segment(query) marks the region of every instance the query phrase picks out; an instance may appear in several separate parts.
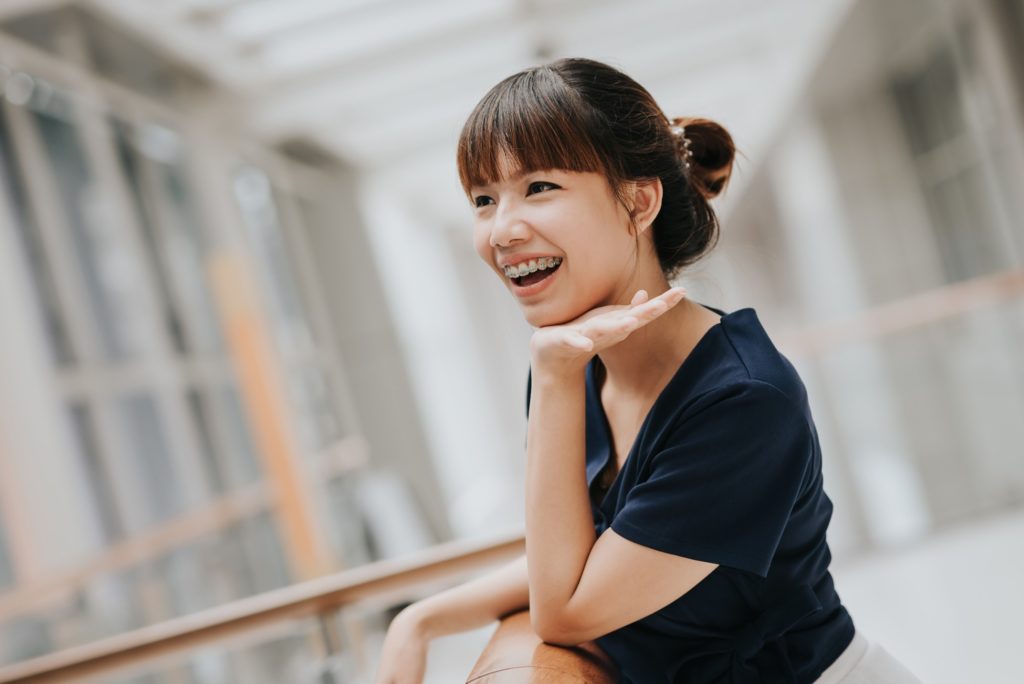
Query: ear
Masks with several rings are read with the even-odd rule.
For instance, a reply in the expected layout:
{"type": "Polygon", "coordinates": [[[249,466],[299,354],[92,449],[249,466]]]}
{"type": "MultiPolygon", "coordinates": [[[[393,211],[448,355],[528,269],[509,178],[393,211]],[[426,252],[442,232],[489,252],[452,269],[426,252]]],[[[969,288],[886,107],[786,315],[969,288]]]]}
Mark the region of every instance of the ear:
{"type": "Polygon", "coordinates": [[[660,211],[663,195],[663,187],[659,177],[649,181],[638,181],[631,183],[631,213],[638,232],[644,232],[650,227],[660,211]]]}

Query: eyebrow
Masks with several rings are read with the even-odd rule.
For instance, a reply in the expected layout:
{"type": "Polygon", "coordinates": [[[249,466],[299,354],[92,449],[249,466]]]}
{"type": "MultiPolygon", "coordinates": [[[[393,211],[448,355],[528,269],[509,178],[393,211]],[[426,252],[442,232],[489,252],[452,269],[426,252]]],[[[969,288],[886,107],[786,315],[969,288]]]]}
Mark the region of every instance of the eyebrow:
{"type": "MultiPolygon", "coordinates": [[[[528,171],[522,171],[507,177],[504,180],[511,182],[519,181],[525,177],[535,173],[540,173],[544,171],[549,171],[551,170],[539,169],[528,171]]],[[[484,189],[490,187],[495,181],[479,185],[471,186],[479,189],[484,189]]]]}

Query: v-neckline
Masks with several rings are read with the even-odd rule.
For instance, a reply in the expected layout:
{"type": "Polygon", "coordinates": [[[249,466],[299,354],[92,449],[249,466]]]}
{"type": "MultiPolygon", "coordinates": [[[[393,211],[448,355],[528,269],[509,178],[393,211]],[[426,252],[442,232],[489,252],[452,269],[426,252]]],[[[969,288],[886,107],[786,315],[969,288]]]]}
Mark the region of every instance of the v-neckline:
{"type": "MultiPolygon", "coordinates": [[[[633,458],[638,443],[656,409],[662,401],[664,397],[678,380],[695,354],[712,336],[714,332],[722,328],[724,319],[730,314],[713,307],[702,304],[700,305],[720,315],[720,320],[708,328],[683,360],[655,399],[642,421],[626,456],[612,481],[601,497],[598,507],[603,509],[608,497],[622,479],[622,475],[633,458]]],[[[587,365],[587,390],[594,401],[595,408],[600,419],[600,428],[603,433],[603,457],[593,475],[588,474],[588,492],[592,491],[593,485],[602,471],[606,468],[613,453],[614,438],[608,418],[601,400],[601,388],[597,385],[596,370],[601,358],[595,355],[587,365]]]]}

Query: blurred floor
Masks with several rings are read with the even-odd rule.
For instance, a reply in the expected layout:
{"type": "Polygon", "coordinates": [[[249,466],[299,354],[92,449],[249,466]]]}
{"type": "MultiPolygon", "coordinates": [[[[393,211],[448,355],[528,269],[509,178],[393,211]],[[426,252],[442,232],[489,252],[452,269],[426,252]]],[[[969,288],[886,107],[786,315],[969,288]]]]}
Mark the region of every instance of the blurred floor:
{"type": "Polygon", "coordinates": [[[1020,616],[1024,613],[1024,595],[1019,589],[1024,570],[1024,511],[966,524],[938,534],[915,547],[894,554],[838,567],[834,571],[839,592],[859,627],[868,637],[880,642],[925,681],[933,684],[975,682],[1015,684],[1024,681],[1024,667],[1020,659],[1021,636],[1020,616]]]}
{"type": "MultiPolygon", "coordinates": [[[[1019,616],[1024,614],[1024,596],[1017,587],[1024,574],[1024,511],[962,525],[905,550],[833,566],[833,573],[841,596],[853,615],[858,628],[898,658],[924,682],[931,684],[963,684],[970,681],[991,684],[1018,684],[1024,680],[1024,667],[1020,662],[1021,629],[1019,616]]],[[[450,684],[463,681],[495,628],[491,627],[438,639],[431,644],[425,684],[450,684]]]]}

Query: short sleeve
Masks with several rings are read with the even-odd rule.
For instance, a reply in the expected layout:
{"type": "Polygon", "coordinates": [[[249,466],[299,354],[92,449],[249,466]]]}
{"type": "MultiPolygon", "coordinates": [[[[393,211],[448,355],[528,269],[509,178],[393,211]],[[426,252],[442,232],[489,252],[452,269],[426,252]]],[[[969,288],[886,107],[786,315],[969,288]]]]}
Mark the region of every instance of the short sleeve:
{"type": "Polygon", "coordinates": [[[748,381],[713,390],[700,397],[683,415],[652,454],[641,480],[631,488],[610,527],[619,535],[641,545],[682,556],[746,570],[765,577],[801,488],[807,469],[812,462],[814,445],[807,419],[800,407],[769,383],[748,381]]]}

